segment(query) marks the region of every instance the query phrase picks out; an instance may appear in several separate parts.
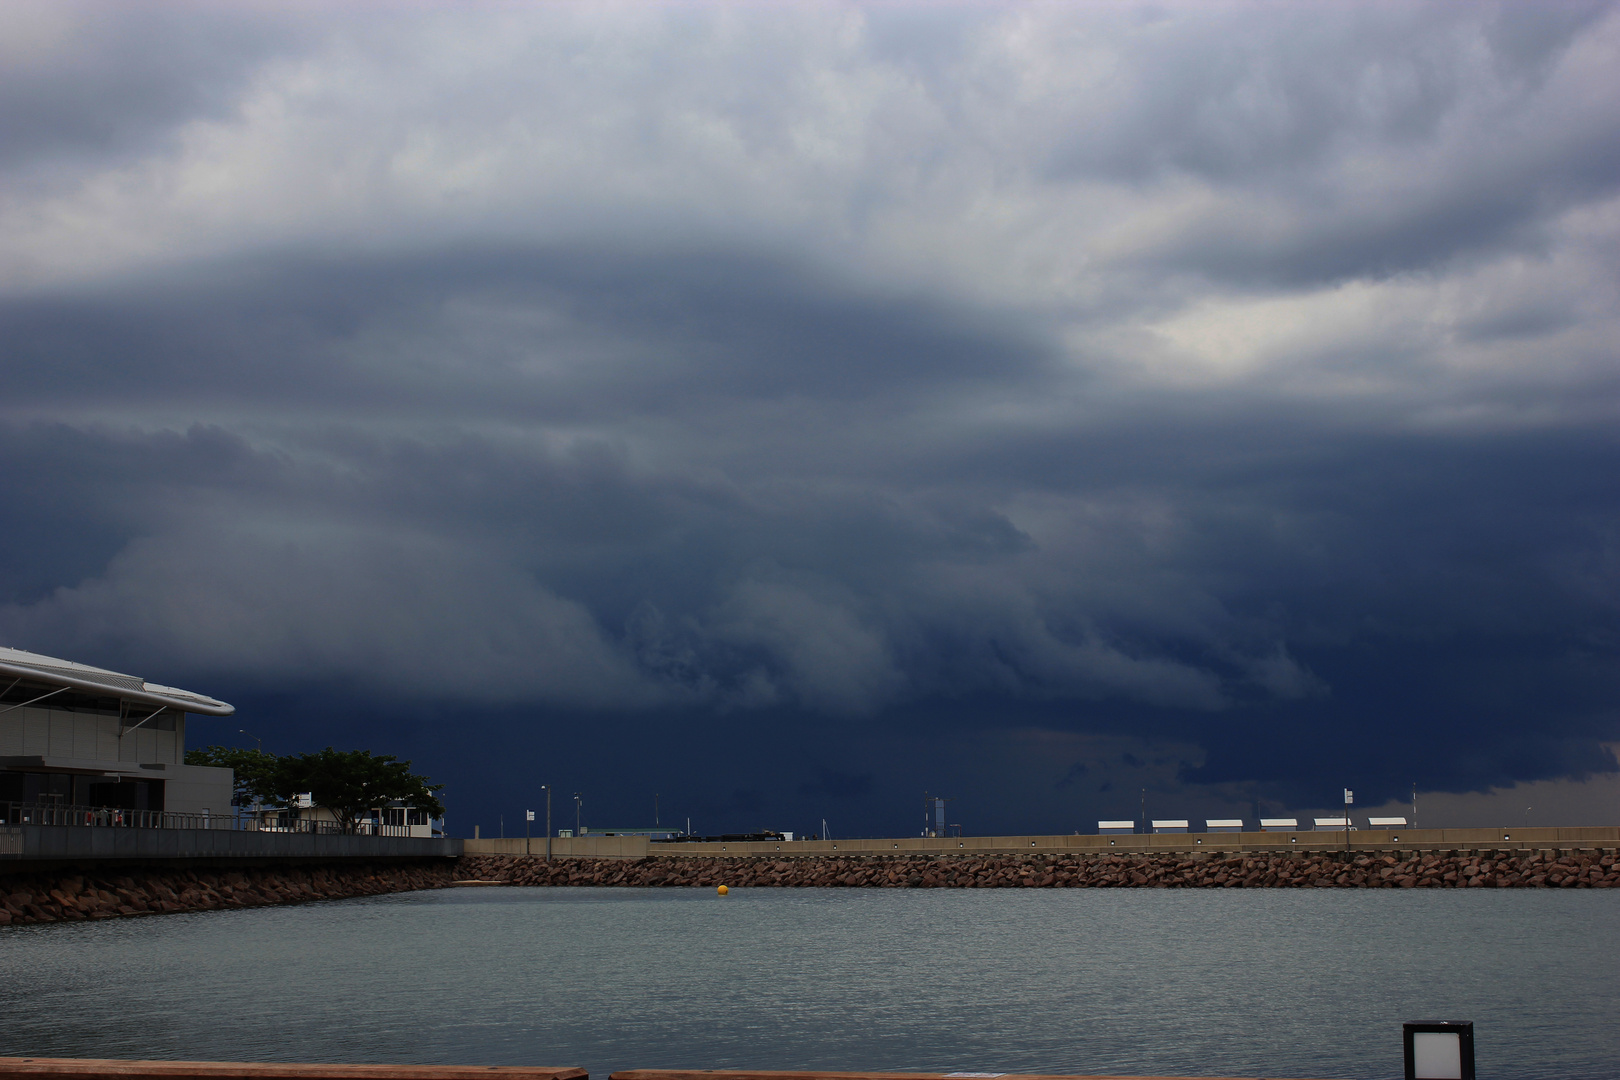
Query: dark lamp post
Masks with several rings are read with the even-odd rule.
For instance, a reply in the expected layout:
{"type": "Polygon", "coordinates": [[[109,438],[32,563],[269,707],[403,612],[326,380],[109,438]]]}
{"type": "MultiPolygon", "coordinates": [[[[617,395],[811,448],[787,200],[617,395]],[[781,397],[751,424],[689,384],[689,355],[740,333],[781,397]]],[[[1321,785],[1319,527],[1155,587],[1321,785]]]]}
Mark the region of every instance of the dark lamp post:
{"type": "Polygon", "coordinates": [[[551,802],[552,792],[549,785],[542,785],[542,789],[546,794],[546,858],[549,863],[552,857],[552,806],[551,802]]]}

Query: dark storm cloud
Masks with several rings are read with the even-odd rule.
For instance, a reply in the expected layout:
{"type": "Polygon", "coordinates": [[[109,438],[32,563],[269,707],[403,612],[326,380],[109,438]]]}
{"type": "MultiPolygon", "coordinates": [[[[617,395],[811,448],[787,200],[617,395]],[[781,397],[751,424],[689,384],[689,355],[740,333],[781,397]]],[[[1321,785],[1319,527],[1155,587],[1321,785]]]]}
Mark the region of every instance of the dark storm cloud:
{"type": "Polygon", "coordinates": [[[1544,226],[1570,205],[1614,192],[1620,172],[1620,136],[1605,105],[1576,86],[1557,87],[1557,62],[1586,43],[1585,34],[1610,8],[1595,4],[1550,5],[1531,14],[1521,5],[1302,9],[1279,7],[1243,34],[1211,34],[1226,18],[1220,10],[1139,33],[1142,51],[1155,58],[1130,71],[1139,80],[1122,89],[1113,79],[1099,88],[1102,100],[1075,100],[1072,132],[1050,160],[1050,176],[1061,181],[1102,178],[1135,184],[1192,181],[1239,193],[1252,213],[1213,204],[1165,242],[1140,253],[1159,272],[1200,271],[1218,280],[1290,285],[1424,269],[1510,245],[1531,252],[1545,248],[1544,226]]]}
{"type": "Polygon", "coordinates": [[[228,114],[257,65],[294,47],[300,35],[287,22],[255,17],[252,9],[201,11],[180,6],[151,5],[139,10],[122,5],[69,3],[20,3],[9,6],[7,62],[0,65],[0,169],[50,169],[137,153],[174,138],[178,127],[197,119],[218,119],[228,114]]]}
{"type": "Polygon", "coordinates": [[[0,303],[0,332],[6,340],[13,401],[54,401],[69,388],[87,404],[176,400],[269,403],[318,409],[322,403],[398,416],[463,409],[480,416],[564,420],[620,410],[648,413],[692,411],[719,399],[875,400],[965,382],[1005,385],[1029,378],[1052,354],[1039,334],[992,313],[966,310],[927,296],[862,296],[826,277],[770,260],[729,253],[664,253],[639,257],[577,249],[545,251],[438,251],[391,262],[290,261],[269,265],[217,266],[127,287],[111,295],[0,303]]]}
{"type": "MultiPolygon", "coordinates": [[[[1447,147],[1446,123],[1474,119],[1482,107],[1533,111],[1558,62],[1609,9],[1607,3],[1547,4],[1534,12],[1519,4],[1480,4],[1466,10],[1439,6],[1328,6],[1310,10],[1272,5],[1266,19],[1243,23],[1246,33],[1226,34],[1232,10],[1211,7],[1196,17],[1144,22],[1130,33],[1139,63],[1120,76],[1141,80],[1106,88],[1119,96],[1108,113],[1089,120],[1051,160],[1058,175],[1100,173],[1137,182],[1179,172],[1237,185],[1252,183],[1256,175],[1284,183],[1308,183],[1313,167],[1345,165],[1347,155],[1447,147]],[[1487,83],[1503,100],[1482,103],[1477,97],[1487,83]]],[[[1573,128],[1596,119],[1579,114],[1563,118],[1573,128]]]]}
{"type": "Polygon", "coordinates": [[[9,164],[38,182],[0,205],[9,250],[0,297],[0,640],[219,693],[286,745],[384,741],[444,773],[473,814],[530,780],[535,759],[594,791],[661,791],[715,828],[910,821],[914,791],[951,789],[977,829],[1078,828],[1152,804],[1178,816],[1313,806],[1343,783],[1391,799],[1413,781],[1460,791],[1613,771],[1617,577],[1614,139],[1611,6],[1429,8],[1236,6],[863,12],[859,9],[473,9],[381,23],[311,14],[195,17],[182,36],[132,13],[50,39],[65,71],[92,69],[115,37],[149,48],[69,90],[41,71],[0,88],[19,137],[9,164]],[[80,100],[125,99],[97,120],[80,100]]]}

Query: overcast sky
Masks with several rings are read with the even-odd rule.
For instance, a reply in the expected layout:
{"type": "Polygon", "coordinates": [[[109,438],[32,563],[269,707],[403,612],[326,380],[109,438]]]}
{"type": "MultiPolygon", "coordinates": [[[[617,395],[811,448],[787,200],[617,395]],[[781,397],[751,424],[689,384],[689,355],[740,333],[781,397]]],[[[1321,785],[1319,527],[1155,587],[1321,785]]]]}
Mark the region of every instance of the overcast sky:
{"type": "Polygon", "coordinates": [[[1097,818],[1325,812],[1351,786],[1360,808],[1408,802],[1414,783],[1453,824],[1614,822],[1620,814],[1620,162],[1620,6],[1599,3],[775,4],[78,4],[54,0],[0,11],[0,643],[114,668],[236,702],[237,718],[195,723],[190,742],[244,742],[244,726],[276,752],[356,746],[400,754],[445,783],[453,831],[513,829],[548,781],[599,827],[690,817],[699,832],[765,827],[883,836],[921,828],[923,792],[947,795],[967,832],[1094,830],[1097,818]]]}

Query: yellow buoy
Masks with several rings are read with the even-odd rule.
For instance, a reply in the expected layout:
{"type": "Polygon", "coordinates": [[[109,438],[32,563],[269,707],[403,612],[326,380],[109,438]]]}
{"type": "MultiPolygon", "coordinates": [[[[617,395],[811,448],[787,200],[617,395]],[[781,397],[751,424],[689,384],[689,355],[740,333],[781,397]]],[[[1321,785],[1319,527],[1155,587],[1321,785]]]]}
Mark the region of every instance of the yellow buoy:
{"type": "Polygon", "coordinates": [[[728,886],[722,884],[717,887],[717,893],[722,896],[727,895],[729,892],[728,886]]]}

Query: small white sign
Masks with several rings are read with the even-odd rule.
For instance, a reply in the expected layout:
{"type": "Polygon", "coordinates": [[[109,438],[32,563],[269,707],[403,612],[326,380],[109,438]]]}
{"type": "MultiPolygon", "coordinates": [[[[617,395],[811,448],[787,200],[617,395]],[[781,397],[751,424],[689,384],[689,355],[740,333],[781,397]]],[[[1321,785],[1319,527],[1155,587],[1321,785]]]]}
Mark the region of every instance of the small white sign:
{"type": "Polygon", "coordinates": [[[535,820],[535,811],[531,810],[526,811],[526,819],[531,822],[535,820]]]}
{"type": "Polygon", "coordinates": [[[1344,804],[1348,806],[1353,804],[1354,798],[1352,789],[1344,789],[1344,804]]]}

